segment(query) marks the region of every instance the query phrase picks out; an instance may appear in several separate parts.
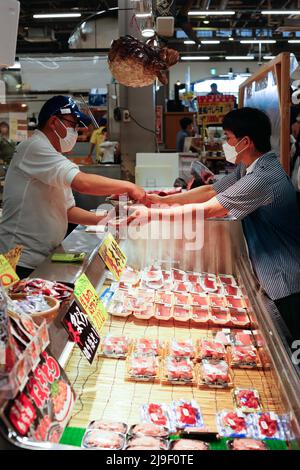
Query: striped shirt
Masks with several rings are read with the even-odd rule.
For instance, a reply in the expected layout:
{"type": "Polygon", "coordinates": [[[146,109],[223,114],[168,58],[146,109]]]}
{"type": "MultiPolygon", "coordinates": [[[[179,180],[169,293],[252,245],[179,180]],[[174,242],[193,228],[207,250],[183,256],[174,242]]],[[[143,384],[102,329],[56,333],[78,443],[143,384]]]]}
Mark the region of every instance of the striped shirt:
{"type": "Polygon", "coordinates": [[[300,292],[300,216],[297,204],[296,194],[290,179],[286,174],[275,153],[271,151],[260,157],[246,175],[246,166],[242,163],[238,165],[232,173],[213,184],[220,204],[229,211],[229,215],[242,220],[243,230],[247,243],[252,266],[261,286],[273,301],[300,292]]]}

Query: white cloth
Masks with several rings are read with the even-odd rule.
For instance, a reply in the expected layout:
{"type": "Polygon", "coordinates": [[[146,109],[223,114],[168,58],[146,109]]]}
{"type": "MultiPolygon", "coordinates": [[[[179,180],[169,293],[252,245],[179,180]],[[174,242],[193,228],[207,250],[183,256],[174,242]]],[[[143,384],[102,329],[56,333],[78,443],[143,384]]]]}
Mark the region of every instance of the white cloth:
{"type": "Polygon", "coordinates": [[[23,252],[19,264],[24,267],[35,268],[48,256],[51,251],[61,243],[65,236],[68,224],[67,212],[75,203],[71,188],[72,181],[79,171],[78,166],[73,163],[60,153],[56,151],[44,133],[37,129],[28,140],[19,144],[9,167],[4,185],[2,221],[0,225],[0,253],[4,253],[17,244],[23,245],[23,252]]]}
{"type": "Polygon", "coordinates": [[[117,144],[117,142],[114,142],[106,141],[101,144],[100,145],[100,151],[102,154],[101,163],[114,163],[114,151],[115,147],[117,144]]]}
{"type": "Polygon", "coordinates": [[[253,172],[254,169],[256,165],[257,164],[260,157],[257,158],[257,159],[253,161],[251,165],[248,166],[250,167],[247,167],[246,173],[247,175],[253,172]]]}

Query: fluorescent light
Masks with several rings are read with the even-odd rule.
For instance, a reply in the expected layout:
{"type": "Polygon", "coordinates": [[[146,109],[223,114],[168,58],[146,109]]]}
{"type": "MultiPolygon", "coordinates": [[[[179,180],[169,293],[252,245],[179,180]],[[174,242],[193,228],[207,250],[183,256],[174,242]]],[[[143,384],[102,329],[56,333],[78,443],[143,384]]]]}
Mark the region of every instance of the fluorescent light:
{"type": "Polygon", "coordinates": [[[37,19],[52,18],[70,18],[81,17],[81,13],[51,13],[53,14],[48,13],[46,14],[35,14],[34,13],[33,18],[37,19]]]}
{"type": "Polygon", "coordinates": [[[201,43],[204,44],[220,44],[220,41],[218,40],[202,40],[201,43]]]}
{"type": "Polygon", "coordinates": [[[7,68],[7,69],[12,70],[19,70],[21,69],[20,62],[15,62],[12,66],[8,67],[7,68]]]}
{"type": "Polygon", "coordinates": [[[152,13],[150,12],[146,13],[137,13],[135,14],[136,18],[148,18],[152,16],[152,13]]]}
{"type": "Polygon", "coordinates": [[[203,10],[201,11],[189,11],[188,14],[190,16],[218,16],[235,15],[235,11],[231,11],[209,10],[203,10]]]}
{"type": "Polygon", "coordinates": [[[205,24],[209,24],[211,22],[208,20],[204,20],[203,23],[205,24]]]}
{"type": "Polygon", "coordinates": [[[184,44],[188,45],[189,44],[196,44],[196,42],[191,40],[186,40],[185,39],[184,44]]]}
{"type": "Polygon", "coordinates": [[[226,56],[225,59],[228,60],[254,60],[254,56],[226,56]]]}
{"type": "Polygon", "coordinates": [[[149,29],[151,28],[142,30],[142,35],[143,37],[147,37],[147,38],[151,37],[155,34],[154,29],[149,29]]]}
{"type": "Polygon", "coordinates": [[[208,56],[181,56],[181,60],[188,61],[192,61],[196,60],[194,61],[201,60],[210,60],[210,57],[208,56]]]}
{"type": "Polygon", "coordinates": [[[109,8],[109,11],[117,10],[120,8],[118,7],[111,7],[113,8],[109,8]]]}
{"type": "Polygon", "coordinates": [[[234,41],[234,38],[230,37],[229,38],[228,40],[230,41],[234,41]]]}
{"type": "Polygon", "coordinates": [[[263,59],[266,60],[271,60],[275,58],[277,56],[263,56],[263,59]]]}
{"type": "Polygon", "coordinates": [[[276,40],[262,40],[258,39],[256,40],[241,40],[240,43],[243,44],[260,44],[258,43],[265,44],[273,44],[277,42],[276,40]]]}
{"type": "Polygon", "coordinates": [[[299,44],[300,42],[300,40],[288,40],[288,43],[293,44],[299,44]]]}
{"type": "Polygon", "coordinates": [[[300,10],[263,10],[262,9],[261,14],[266,15],[299,15],[300,17],[300,10]]]}

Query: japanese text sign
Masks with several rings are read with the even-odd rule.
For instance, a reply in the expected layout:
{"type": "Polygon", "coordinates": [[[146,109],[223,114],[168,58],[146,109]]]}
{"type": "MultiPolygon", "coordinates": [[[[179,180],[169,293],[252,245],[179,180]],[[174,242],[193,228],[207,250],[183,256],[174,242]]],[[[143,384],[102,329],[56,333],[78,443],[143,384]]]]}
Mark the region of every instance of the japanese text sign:
{"type": "Polygon", "coordinates": [[[109,233],[105,239],[99,249],[99,254],[103,260],[107,267],[113,275],[116,281],[119,281],[122,273],[126,265],[127,258],[125,254],[124,254],[116,241],[113,237],[111,233],[109,233]]]}

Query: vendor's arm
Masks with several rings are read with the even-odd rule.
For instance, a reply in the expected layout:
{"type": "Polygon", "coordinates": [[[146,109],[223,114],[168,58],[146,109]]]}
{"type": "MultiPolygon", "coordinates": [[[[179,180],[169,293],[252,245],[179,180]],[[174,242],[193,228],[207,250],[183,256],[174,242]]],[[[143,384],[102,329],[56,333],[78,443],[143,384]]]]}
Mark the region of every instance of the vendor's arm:
{"type": "Polygon", "coordinates": [[[105,217],[101,216],[101,217],[96,215],[96,213],[85,210],[74,206],[69,209],[67,214],[68,216],[68,222],[73,224],[88,225],[96,225],[105,217]]]}
{"type": "Polygon", "coordinates": [[[170,205],[177,204],[181,205],[205,202],[209,200],[214,197],[216,193],[212,185],[203,185],[205,186],[198,187],[186,192],[166,196],[150,195],[152,194],[147,195],[147,199],[146,200],[148,204],[163,204],[170,205]]]}
{"type": "Polygon", "coordinates": [[[71,186],[72,189],[80,193],[99,196],[103,195],[120,194],[127,193],[131,199],[139,201],[143,199],[145,195],[145,191],[140,187],[128,181],[113,179],[98,175],[84,173],[79,171],[76,175],[72,181],[71,186]]]}

